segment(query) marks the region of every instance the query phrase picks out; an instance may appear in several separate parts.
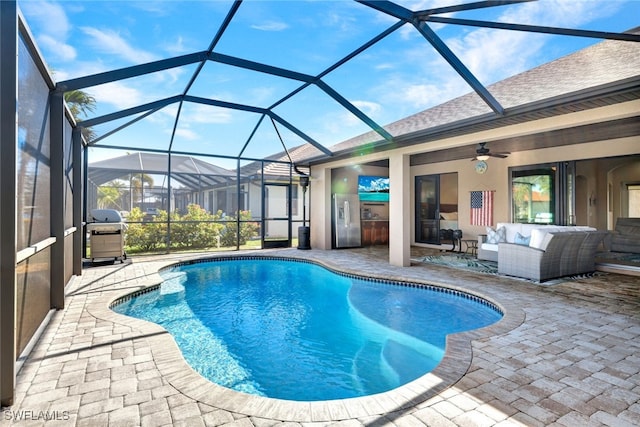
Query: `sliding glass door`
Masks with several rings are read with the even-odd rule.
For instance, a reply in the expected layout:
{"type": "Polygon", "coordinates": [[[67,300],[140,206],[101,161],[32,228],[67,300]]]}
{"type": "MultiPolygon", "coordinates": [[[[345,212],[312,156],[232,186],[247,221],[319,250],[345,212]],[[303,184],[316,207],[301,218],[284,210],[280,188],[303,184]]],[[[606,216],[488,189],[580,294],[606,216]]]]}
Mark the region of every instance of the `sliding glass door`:
{"type": "Polygon", "coordinates": [[[439,232],[440,177],[439,175],[426,175],[415,177],[416,216],[415,214],[416,222],[415,226],[416,234],[416,242],[438,244],[440,243],[439,232]]]}
{"type": "Polygon", "coordinates": [[[510,168],[511,212],[512,221],[518,223],[530,223],[568,225],[575,224],[576,219],[575,210],[575,162],[559,162],[547,164],[510,168]]]}

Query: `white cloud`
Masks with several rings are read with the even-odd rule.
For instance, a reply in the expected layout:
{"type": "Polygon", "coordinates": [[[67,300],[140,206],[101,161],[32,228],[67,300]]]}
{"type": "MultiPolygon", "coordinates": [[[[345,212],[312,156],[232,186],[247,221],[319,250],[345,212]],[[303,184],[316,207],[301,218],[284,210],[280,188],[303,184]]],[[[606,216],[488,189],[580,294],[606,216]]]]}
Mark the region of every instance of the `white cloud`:
{"type": "Polygon", "coordinates": [[[543,39],[538,35],[531,35],[521,32],[503,31],[498,34],[495,30],[480,29],[472,32],[460,39],[452,39],[448,41],[450,47],[471,72],[482,82],[488,84],[523,71],[528,68],[529,59],[537,54],[543,45],[543,39]]]}
{"type": "Polygon", "coordinates": [[[412,107],[413,112],[439,104],[451,98],[460,92],[460,80],[452,80],[450,81],[439,81],[431,84],[408,82],[404,84],[400,83],[394,90],[394,94],[391,99],[394,103],[408,107],[412,107]]]}
{"type": "MultiPolygon", "coordinates": [[[[176,132],[175,133],[177,137],[183,138],[187,140],[196,140],[200,139],[200,137],[197,133],[192,130],[188,128],[183,126],[180,126],[176,128],[176,132]]],[[[171,134],[171,130],[168,130],[167,133],[171,134]]]]}
{"type": "Polygon", "coordinates": [[[184,38],[182,36],[178,36],[177,39],[169,43],[165,46],[165,50],[171,54],[176,55],[178,55],[183,54],[187,52],[187,50],[185,46],[184,38]]]}
{"type": "Polygon", "coordinates": [[[269,31],[276,32],[285,30],[290,27],[286,23],[279,21],[266,21],[260,24],[251,25],[251,28],[262,31],[269,31]]]}
{"type": "Polygon", "coordinates": [[[559,0],[546,0],[539,2],[527,3],[507,9],[499,19],[501,21],[506,22],[552,26],[557,26],[574,27],[591,21],[597,18],[602,18],[604,15],[612,12],[619,7],[620,2],[575,1],[559,0]]]}
{"type": "Polygon", "coordinates": [[[394,69],[395,67],[395,65],[393,63],[389,62],[383,62],[381,63],[377,63],[374,65],[374,69],[379,70],[383,70],[394,69]]]}
{"type": "MultiPolygon", "coordinates": [[[[527,32],[483,29],[476,29],[446,41],[450,47],[468,68],[486,85],[526,70],[543,61],[552,59],[545,55],[545,49],[551,38],[545,35],[527,32]]],[[[508,8],[497,20],[502,22],[545,26],[572,27],[583,25],[605,13],[611,13],[616,6],[606,6],[602,2],[588,1],[549,0],[538,2],[526,3],[508,8]]],[[[604,2],[610,5],[617,2],[604,2]]]]}
{"type": "Polygon", "coordinates": [[[25,2],[20,2],[20,8],[30,21],[37,21],[38,26],[41,26],[41,30],[49,36],[56,39],[66,39],[70,30],[71,26],[64,10],[61,5],[48,2],[33,2],[27,1],[25,2]]]}
{"type": "MultiPolygon", "coordinates": [[[[68,79],[91,75],[107,71],[111,68],[105,66],[99,59],[94,61],[87,61],[77,60],[72,63],[65,64],[65,68],[61,70],[56,70],[55,76],[57,81],[62,81],[68,79]]],[[[80,59],[82,59],[81,55],[80,59]]]]}
{"type": "Polygon", "coordinates": [[[232,116],[231,110],[224,108],[210,106],[199,104],[190,104],[190,108],[183,111],[181,115],[181,121],[183,120],[187,123],[210,124],[222,124],[231,122],[233,117],[232,116]]]}
{"type": "Polygon", "coordinates": [[[89,43],[98,51],[103,53],[115,55],[131,63],[136,64],[150,62],[156,59],[154,55],[146,51],[132,47],[120,34],[112,30],[101,30],[91,27],[82,27],[81,29],[89,38],[89,43]]]}
{"type": "Polygon", "coordinates": [[[256,87],[250,89],[249,93],[250,93],[249,97],[252,105],[261,105],[268,102],[270,103],[277,88],[273,87],[260,86],[256,87]]]}
{"type": "Polygon", "coordinates": [[[167,85],[173,84],[179,81],[180,77],[185,73],[185,70],[181,68],[173,68],[154,73],[158,82],[160,83],[164,83],[167,85]]]}
{"type": "Polygon", "coordinates": [[[74,47],[65,43],[58,39],[48,34],[44,34],[38,38],[38,43],[40,47],[46,51],[51,53],[57,60],[66,61],[72,61],[76,59],[77,53],[74,47]]]}
{"type": "Polygon", "coordinates": [[[131,6],[150,14],[153,14],[159,16],[165,16],[169,14],[173,11],[172,2],[162,1],[146,0],[144,1],[135,1],[129,2],[129,6],[131,6]]]}
{"type": "MultiPolygon", "coordinates": [[[[370,118],[375,121],[377,116],[382,110],[382,106],[378,103],[370,101],[359,100],[351,101],[353,105],[370,118]]],[[[360,119],[345,109],[340,120],[329,120],[327,121],[335,123],[329,128],[358,125],[363,123],[360,119]]]]}
{"type": "Polygon", "coordinates": [[[375,102],[359,100],[356,100],[351,103],[364,113],[371,117],[373,117],[383,109],[380,104],[375,102]]]}
{"type": "Polygon", "coordinates": [[[96,86],[86,90],[86,92],[91,94],[96,100],[98,104],[106,103],[115,107],[118,109],[124,109],[139,105],[145,102],[143,94],[138,90],[128,86],[121,82],[114,82],[107,84],[96,86]]]}
{"type": "Polygon", "coordinates": [[[28,2],[20,2],[20,8],[31,25],[38,27],[39,31],[37,42],[49,58],[65,61],[70,61],[76,58],[76,50],[66,42],[69,36],[71,25],[63,8],[58,4],[47,2],[28,2]]]}
{"type": "Polygon", "coordinates": [[[325,24],[333,30],[331,31],[337,31],[349,34],[359,30],[358,26],[361,24],[351,15],[345,13],[341,13],[341,10],[337,12],[332,12],[328,13],[325,17],[325,24]]]}

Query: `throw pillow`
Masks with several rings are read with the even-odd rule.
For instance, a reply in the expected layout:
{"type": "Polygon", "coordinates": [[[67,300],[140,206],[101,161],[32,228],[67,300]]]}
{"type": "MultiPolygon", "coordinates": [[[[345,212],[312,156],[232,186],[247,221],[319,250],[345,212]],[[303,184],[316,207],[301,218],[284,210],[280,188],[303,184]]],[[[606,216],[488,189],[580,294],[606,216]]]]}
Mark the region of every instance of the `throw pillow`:
{"type": "Polygon", "coordinates": [[[525,236],[521,235],[518,231],[516,234],[514,238],[514,243],[517,244],[522,245],[529,246],[530,240],[531,240],[531,236],[525,236]]]}
{"type": "Polygon", "coordinates": [[[487,232],[487,243],[493,244],[497,244],[501,242],[506,242],[506,227],[501,227],[496,230],[488,226],[486,230],[487,232]]]}

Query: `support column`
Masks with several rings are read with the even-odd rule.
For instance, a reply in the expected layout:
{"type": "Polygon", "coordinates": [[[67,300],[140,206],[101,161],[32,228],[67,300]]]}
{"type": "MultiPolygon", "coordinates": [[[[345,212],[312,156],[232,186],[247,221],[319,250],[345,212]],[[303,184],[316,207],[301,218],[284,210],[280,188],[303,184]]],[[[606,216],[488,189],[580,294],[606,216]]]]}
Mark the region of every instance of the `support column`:
{"type": "Polygon", "coordinates": [[[332,192],[331,191],[331,169],[319,167],[313,167],[310,171],[311,176],[309,193],[310,197],[309,219],[311,243],[312,249],[320,249],[327,250],[332,248],[331,235],[332,228],[331,220],[332,216],[331,209],[332,192]]]}
{"type": "MultiPolygon", "coordinates": [[[[89,189],[88,182],[88,149],[84,149],[82,152],[82,157],[83,159],[81,167],[82,169],[82,181],[83,185],[81,194],[82,198],[82,221],[85,225],[87,222],[88,190],[89,189]]],[[[86,232],[85,227],[82,227],[82,256],[83,258],[87,256],[87,240],[85,236],[86,232]]],[[[79,128],[81,134],[83,127],[79,127],[79,128]]],[[[131,174],[129,181],[131,184],[131,174]]],[[[129,208],[132,209],[132,203],[129,208]]],[[[131,186],[130,188],[130,195],[131,193],[131,186]]]]}
{"type": "Polygon", "coordinates": [[[410,233],[411,227],[410,223],[411,216],[410,207],[411,195],[410,164],[408,155],[397,154],[393,154],[389,160],[390,195],[389,218],[389,260],[390,264],[398,266],[410,266],[410,252],[411,238],[410,233]]]}
{"type": "Polygon", "coordinates": [[[0,61],[3,65],[0,69],[0,155],[0,207],[0,406],[8,406],[14,404],[14,397],[16,373],[16,249],[16,207],[17,185],[16,178],[17,130],[18,78],[17,66],[18,40],[18,22],[16,1],[0,1],[0,61]]]}
{"type": "Polygon", "coordinates": [[[85,234],[82,211],[84,190],[83,179],[82,133],[80,127],[74,127],[72,133],[72,144],[73,180],[72,184],[73,194],[73,224],[75,228],[75,232],[73,238],[73,275],[82,275],[83,241],[85,234]]]}
{"type": "Polygon", "coordinates": [[[51,272],[50,303],[51,308],[60,309],[64,308],[65,266],[65,208],[64,197],[60,197],[65,193],[64,166],[64,131],[63,127],[64,111],[64,101],[62,92],[51,92],[50,97],[50,213],[50,233],[56,240],[51,249],[51,272]]]}

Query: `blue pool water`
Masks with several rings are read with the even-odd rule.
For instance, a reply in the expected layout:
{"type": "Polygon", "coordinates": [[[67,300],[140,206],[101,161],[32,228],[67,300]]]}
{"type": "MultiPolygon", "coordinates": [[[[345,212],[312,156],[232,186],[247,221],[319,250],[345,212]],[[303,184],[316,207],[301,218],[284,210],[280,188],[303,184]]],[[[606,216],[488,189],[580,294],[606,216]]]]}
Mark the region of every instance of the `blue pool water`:
{"type": "Polygon", "coordinates": [[[434,369],[444,355],[445,338],[447,334],[483,327],[499,320],[501,314],[485,303],[457,294],[389,283],[371,281],[340,275],[314,264],[295,261],[267,259],[236,259],[183,265],[161,272],[166,281],[157,289],[120,302],[112,307],[114,311],[160,324],[173,335],[188,363],[199,373],[213,382],[238,391],[281,399],[304,401],[326,400],[362,396],[389,390],[411,381],[434,369]]]}

